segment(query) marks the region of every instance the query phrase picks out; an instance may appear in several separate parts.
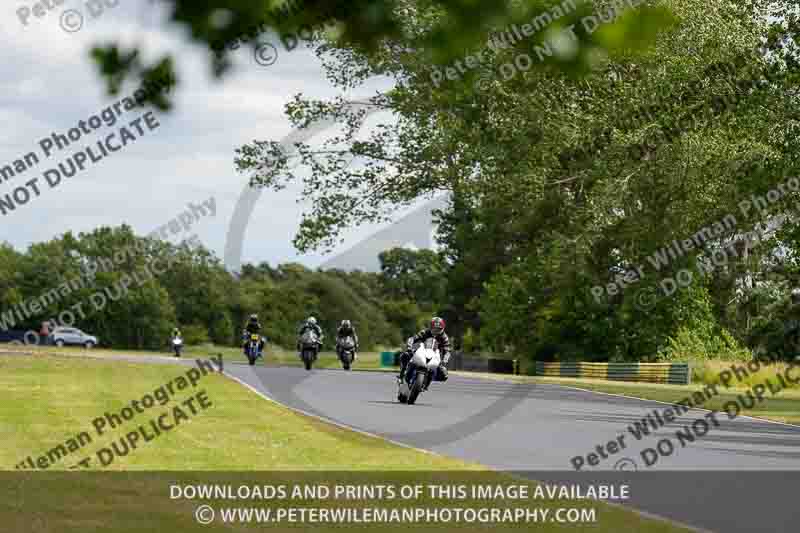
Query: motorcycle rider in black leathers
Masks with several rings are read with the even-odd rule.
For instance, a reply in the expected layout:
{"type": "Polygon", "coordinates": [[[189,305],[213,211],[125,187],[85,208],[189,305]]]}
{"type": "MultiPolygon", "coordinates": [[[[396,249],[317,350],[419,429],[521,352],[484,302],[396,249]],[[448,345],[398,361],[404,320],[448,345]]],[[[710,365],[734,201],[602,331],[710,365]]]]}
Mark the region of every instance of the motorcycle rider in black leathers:
{"type": "Polygon", "coordinates": [[[353,355],[353,360],[357,360],[357,352],[359,348],[359,340],[356,332],[350,320],[343,320],[337,331],[337,355],[342,356],[339,349],[340,345],[340,340],[349,336],[353,338],[355,346],[355,351],[353,355]]]}
{"type": "Polygon", "coordinates": [[[298,331],[298,335],[297,348],[299,352],[301,350],[301,346],[300,339],[305,331],[312,329],[317,334],[319,347],[320,346],[321,348],[324,335],[320,326],[318,325],[315,317],[311,316],[305,322],[298,331]]]}
{"type": "Polygon", "coordinates": [[[261,357],[265,343],[264,337],[260,335],[262,327],[258,319],[257,314],[251,314],[243,332],[243,351],[246,356],[247,350],[247,343],[249,339],[249,335],[258,334],[259,337],[258,353],[261,357]]]}
{"type": "Polygon", "coordinates": [[[434,338],[441,355],[441,362],[437,374],[434,378],[435,381],[446,381],[448,378],[448,372],[446,366],[449,361],[451,354],[451,348],[449,339],[445,332],[445,321],[439,317],[433,317],[429,328],[424,329],[408,340],[406,350],[400,354],[401,369],[397,379],[401,383],[407,366],[417,346],[421,343],[430,338],[434,338]]]}

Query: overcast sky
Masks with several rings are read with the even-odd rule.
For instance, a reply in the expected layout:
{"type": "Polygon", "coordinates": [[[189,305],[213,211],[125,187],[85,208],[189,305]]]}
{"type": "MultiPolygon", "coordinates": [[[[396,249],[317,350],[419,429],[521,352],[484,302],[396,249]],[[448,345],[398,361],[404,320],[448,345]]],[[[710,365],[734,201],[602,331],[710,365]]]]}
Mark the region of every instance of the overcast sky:
{"type": "MultiPolygon", "coordinates": [[[[202,218],[185,236],[197,233],[202,243],[223,258],[226,235],[237,200],[248,179],[233,170],[234,149],[254,139],[279,141],[292,130],[282,108],[298,91],[309,97],[330,98],[339,94],[324,77],[320,63],[311,51],[301,47],[290,53],[284,51],[273,36],[262,37],[278,45],[279,58],[268,68],[257,64],[250,49],[240,49],[232,55],[235,70],[220,83],[210,77],[207,51],[182,39],[184,29],[166,24],[162,6],[147,0],[125,0],[93,19],[83,1],[67,0],[39,19],[31,13],[25,26],[16,12],[21,7],[33,7],[34,1],[3,0],[0,9],[0,38],[4,60],[0,68],[0,165],[4,167],[32,151],[42,154],[37,142],[56,131],[62,133],[119,99],[107,97],[87,53],[91,45],[112,38],[126,44],[138,44],[144,48],[147,61],[170,49],[176,52],[182,85],[178,90],[173,113],[157,113],[160,127],[51,190],[0,219],[3,229],[0,237],[22,251],[31,243],[47,240],[66,231],[90,231],[98,226],[128,224],[140,235],[147,234],[181,214],[190,202],[199,204],[213,196],[216,202],[216,216],[202,218]],[[74,28],[76,17],[62,19],[62,12],[77,8],[84,16],[82,29],[69,34],[61,24],[74,28]]],[[[295,189],[278,193],[264,192],[258,202],[248,228],[242,256],[243,261],[277,263],[297,260],[314,268],[332,256],[298,255],[290,243],[298,227],[302,206],[297,205],[295,189]]],[[[72,153],[68,149],[0,185],[0,198],[33,178],[62,161],[72,153]]],[[[90,146],[143,112],[130,110],[115,127],[103,127],[74,144],[77,149],[90,146]]],[[[343,249],[355,244],[379,228],[374,226],[349,233],[343,249]]],[[[137,87],[127,86],[121,94],[128,95],[137,87]]],[[[368,92],[364,90],[346,96],[356,98],[368,92]]]]}

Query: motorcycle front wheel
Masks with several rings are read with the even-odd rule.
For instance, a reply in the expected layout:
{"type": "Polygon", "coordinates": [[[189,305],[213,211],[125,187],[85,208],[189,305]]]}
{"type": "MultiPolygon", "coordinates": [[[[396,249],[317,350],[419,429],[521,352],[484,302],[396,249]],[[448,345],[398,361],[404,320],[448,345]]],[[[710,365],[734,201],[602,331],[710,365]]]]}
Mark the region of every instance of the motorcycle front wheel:
{"type": "Polygon", "coordinates": [[[426,372],[418,371],[415,377],[415,380],[409,393],[408,402],[409,405],[413,405],[418,397],[423,388],[426,376],[426,372]]]}

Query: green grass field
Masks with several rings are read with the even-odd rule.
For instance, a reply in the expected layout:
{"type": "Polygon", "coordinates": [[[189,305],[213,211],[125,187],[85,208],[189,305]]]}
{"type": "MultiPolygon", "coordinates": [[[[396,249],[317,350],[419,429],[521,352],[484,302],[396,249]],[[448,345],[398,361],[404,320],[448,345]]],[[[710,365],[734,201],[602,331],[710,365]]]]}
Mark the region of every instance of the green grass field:
{"type": "MultiPolygon", "coordinates": [[[[291,411],[258,396],[222,375],[210,373],[196,380],[196,386],[178,390],[168,404],[153,407],[106,434],[98,436],[91,421],[107,412],[114,412],[186,374],[190,367],[44,355],[26,356],[0,355],[0,390],[4,391],[0,411],[0,469],[12,470],[27,457],[39,457],[83,431],[91,435],[93,440],[58,460],[45,471],[19,472],[0,488],[0,519],[8,531],[64,532],[128,532],[152,530],[187,531],[247,531],[246,524],[197,526],[191,515],[196,503],[168,498],[168,484],[179,482],[255,482],[259,476],[245,472],[260,471],[274,480],[275,472],[295,472],[290,479],[300,479],[299,471],[318,472],[318,478],[331,482],[328,471],[338,472],[336,480],[364,481],[357,473],[389,472],[383,478],[408,481],[432,479],[433,472],[452,472],[453,476],[466,476],[469,471],[482,476],[481,481],[508,484],[514,480],[505,475],[486,471],[483,467],[395,445],[383,440],[338,428],[291,411]],[[176,405],[202,390],[211,404],[166,432],[103,467],[92,461],[90,471],[117,471],[117,475],[57,473],[117,441],[135,426],[169,411],[176,405]],[[120,473],[141,470],[141,475],[120,473]]],[[[607,533],[622,531],[669,533],[686,530],[671,524],[643,517],[630,511],[592,501],[549,501],[536,501],[536,507],[551,509],[563,506],[597,509],[596,523],[536,524],[536,530],[607,533]]],[[[366,531],[407,531],[408,525],[359,524],[347,526],[366,531]]],[[[487,526],[458,526],[448,524],[425,527],[442,531],[488,531],[487,526]]],[[[323,531],[333,527],[294,525],[287,529],[323,531]]],[[[479,503],[470,500],[458,502],[462,507],[479,503]]],[[[520,505],[504,500],[497,507],[520,505]]],[[[502,529],[529,529],[525,524],[502,529]]],[[[402,506],[399,501],[387,506],[402,506]]]]}
{"type": "MultiPolygon", "coordinates": [[[[688,386],[569,378],[551,378],[532,376],[515,376],[466,372],[457,374],[488,379],[496,379],[532,383],[550,383],[607,393],[671,403],[677,402],[693,392],[703,390],[703,383],[719,383],[718,375],[734,363],[719,361],[710,361],[692,370],[699,382],[688,386]]],[[[800,425],[800,386],[786,383],[793,386],[774,397],[767,396],[763,402],[757,404],[751,409],[742,410],[740,414],[779,422],[800,425]]],[[[785,371],[787,366],[784,362],[761,367],[760,371],[732,384],[731,388],[719,387],[720,394],[702,404],[705,409],[720,410],[726,402],[733,400],[752,386],[785,371]]],[[[183,357],[208,357],[222,354],[225,361],[246,363],[246,358],[238,348],[210,346],[188,347],[183,357]]],[[[295,352],[269,346],[266,352],[266,360],[258,360],[257,365],[303,366],[295,352]]],[[[30,353],[80,356],[87,354],[85,348],[67,347],[63,348],[49,347],[19,347],[4,345],[1,350],[12,351],[26,351],[30,353]]],[[[353,370],[396,371],[392,368],[380,367],[379,352],[366,352],[359,355],[359,359],[353,366],[353,370]]],[[[157,355],[170,356],[169,352],[123,351],[92,349],[88,353],[94,356],[137,355],[157,355]]],[[[315,366],[319,368],[341,368],[341,364],[333,352],[322,352],[315,366]]]]}
{"type": "MultiPolygon", "coordinates": [[[[130,470],[171,469],[237,470],[294,469],[368,469],[471,468],[463,463],[427,454],[408,454],[407,450],[296,414],[264,399],[224,376],[209,374],[201,379],[196,388],[177,391],[175,398],[181,401],[203,388],[213,406],[192,417],[180,431],[165,433],[125,457],[115,459],[108,469],[130,470]],[[219,436],[224,436],[224,446],[219,445],[219,436]]],[[[0,403],[0,441],[9,444],[0,448],[0,464],[10,470],[28,455],[38,456],[83,430],[96,437],[91,421],[106,412],[118,412],[126,403],[138,399],[186,371],[185,367],[48,356],[20,357],[0,357],[0,386],[4,401],[0,403]]],[[[96,438],[83,452],[106,446],[121,434],[113,432],[96,438]]],[[[169,409],[170,403],[163,407],[154,407],[126,423],[126,427],[169,409]]],[[[53,467],[65,469],[74,463],[62,461],[53,467]]],[[[76,461],[84,458],[76,452],[67,456],[76,461]]]]}
{"type": "MultiPolygon", "coordinates": [[[[116,356],[122,354],[136,356],[173,356],[172,352],[166,350],[159,352],[139,350],[115,350],[100,348],[95,348],[88,350],[82,347],[71,347],[37,346],[25,347],[12,345],[0,345],[0,351],[33,353],[43,355],[63,355],[80,356],[88,354],[95,356],[116,356]]],[[[247,359],[240,348],[206,345],[186,347],[182,353],[182,357],[186,358],[219,356],[221,353],[225,362],[247,363],[247,359]]],[[[256,365],[277,366],[294,366],[301,367],[302,363],[296,352],[270,345],[265,348],[265,357],[257,361],[256,365]]],[[[380,352],[364,352],[358,354],[358,358],[353,366],[353,370],[391,370],[380,366],[380,352]]],[[[341,368],[341,364],[334,351],[322,351],[315,363],[315,368],[341,368]]]]}

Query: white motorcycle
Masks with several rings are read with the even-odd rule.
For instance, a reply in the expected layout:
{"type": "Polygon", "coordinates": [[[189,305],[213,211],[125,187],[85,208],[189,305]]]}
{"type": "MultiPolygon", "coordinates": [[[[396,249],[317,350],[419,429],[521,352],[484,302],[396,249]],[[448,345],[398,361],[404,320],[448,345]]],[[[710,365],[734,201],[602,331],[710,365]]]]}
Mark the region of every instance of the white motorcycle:
{"type": "Polygon", "coordinates": [[[398,402],[411,405],[415,403],[420,393],[427,389],[436,374],[441,363],[441,359],[440,354],[434,339],[428,339],[415,350],[412,357],[408,363],[402,380],[398,386],[398,402]]]}
{"type": "Polygon", "coordinates": [[[175,357],[181,357],[181,353],[183,342],[181,338],[180,337],[176,337],[172,339],[172,344],[175,355],[175,357]]]}

